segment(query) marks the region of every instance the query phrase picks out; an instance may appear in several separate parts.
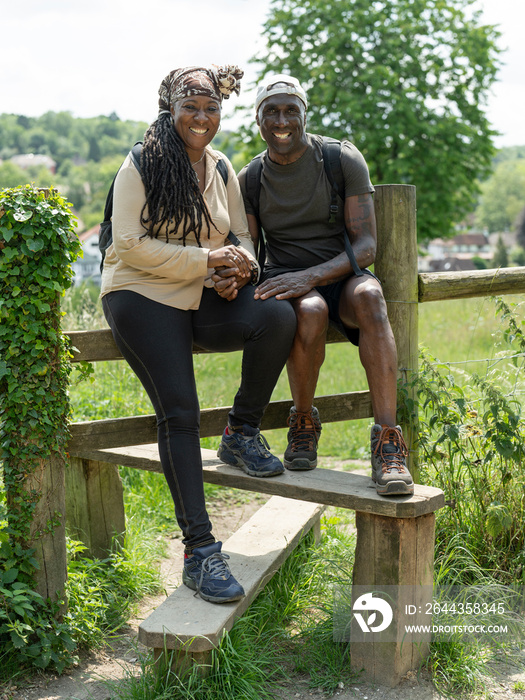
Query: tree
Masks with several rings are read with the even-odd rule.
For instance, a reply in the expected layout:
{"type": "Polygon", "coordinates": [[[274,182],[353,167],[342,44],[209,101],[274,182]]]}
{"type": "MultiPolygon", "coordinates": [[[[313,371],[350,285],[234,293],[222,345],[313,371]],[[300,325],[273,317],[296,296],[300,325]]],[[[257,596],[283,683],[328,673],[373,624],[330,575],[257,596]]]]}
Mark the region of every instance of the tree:
{"type": "Polygon", "coordinates": [[[518,216],[516,222],[517,243],[521,248],[525,249],[525,207],[523,207],[518,216]]]}
{"type": "Polygon", "coordinates": [[[276,72],[291,73],[307,87],[309,96],[308,127],[310,131],[352,140],[366,157],[375,184],[402,182],[416,185],[418,194],[418,227],[421,240],[452,235],[454,225],[472,210],[478,185],[475,180],[489,173],[493,152],[492,131],[483,109],[499,66],[497,40],[500,34],[494,27],[480,24],[480,12],[470,8],[475,0],[321,0],[273,0],[269,17],[264,26],[267,48],[256,58],[261,65],[260,76],[276,72]]]}
{"type": "Polygon", "coordinates": [[[493,267],[496,268],[503,267],[507,267],[509,263],[508,255],[507,250],[503,241],[501,234],[498,238],[494,255],[493,260],[493,267]]]}
{"type": "Polygon", "coordinates": [[[525,158],[515,160],[504,160],[498,163],[493,173],[486,181],[481,184],[481,198],[476,214],[477,222],[491,232],[509,231],[520,224],[516,221],[525,205],[525,158]]]}

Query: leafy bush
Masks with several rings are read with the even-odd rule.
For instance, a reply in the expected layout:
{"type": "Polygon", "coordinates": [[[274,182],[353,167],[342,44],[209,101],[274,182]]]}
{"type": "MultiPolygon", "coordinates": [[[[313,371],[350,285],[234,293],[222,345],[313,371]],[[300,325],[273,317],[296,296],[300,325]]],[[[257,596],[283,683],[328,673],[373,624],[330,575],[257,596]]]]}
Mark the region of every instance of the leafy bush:
{"type": "MultiPolygon", "coordinates": [[[[520,398],[523,387],[522,371],[525,354],[525,337],[516,316],[521,307],[512,308],[502,300],[496,300],[497,312],[504,324],[499,333],[500,350],[489,364],[485,375],[469,374],[452,363],[442,364],[423,349],[419,375],[415,380],[420,411],[419,420],[419,443],[422,481],[443,488],[448,506],[437,513],[437,557],[454,535],[461,535],[465,547],[484,570],[492,571],[495,578],[507,583],[525,580],[525,427],[520,398]]],[[[466,568],[463,583],[472,583],[471,569],[466,568]]]]}
{"type": "MultiPolygon", "coordinates": [[[[0,637],[5,657],[16,657],[19,665],[31,665],[41,668],[54,667],[59,673],[72,662],[75,645],[68,625],[58,620],[58,603],[53,605],[43,600],[41,596],[33,590],[32,574],[37,563],[33,556],[33,550],[23,549],[20,544],[12,545],[4,540],[0,547],[0,564],[3,572],[0,576],[0,637]]],[[[1,677],[4,664],[2,664],[1,677]]]]}

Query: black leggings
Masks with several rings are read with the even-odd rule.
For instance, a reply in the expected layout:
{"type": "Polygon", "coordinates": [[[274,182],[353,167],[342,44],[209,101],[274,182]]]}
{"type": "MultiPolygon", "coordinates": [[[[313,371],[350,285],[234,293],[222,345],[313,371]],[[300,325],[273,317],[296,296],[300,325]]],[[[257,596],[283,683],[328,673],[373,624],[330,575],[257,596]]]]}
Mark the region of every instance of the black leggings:
{"type": "Polygon", "coordinates": [[[103,297],[102,302],[105,315],[118,347],[143,385],[153,405],[157,419],[159,454],[165,476],[173,498],[177,520],[182,532],[187,552],[214,541],[205,504],[199,436],[200,412],[193,367],[192,343],[208,351],[225,352],[244,349],[242,361],[241,383],[230,412],[231,424],[259,427],[262,416],[290,351],[296,327],[296,319],[291,304],[284,300],[254,300],[252,286],[244,286],[235,301],[229,302],[223,299],[212,289],[204,288],[199,309],[186,311],[155,302],[135,292],[125,290],[111,292],[103,297]]]}

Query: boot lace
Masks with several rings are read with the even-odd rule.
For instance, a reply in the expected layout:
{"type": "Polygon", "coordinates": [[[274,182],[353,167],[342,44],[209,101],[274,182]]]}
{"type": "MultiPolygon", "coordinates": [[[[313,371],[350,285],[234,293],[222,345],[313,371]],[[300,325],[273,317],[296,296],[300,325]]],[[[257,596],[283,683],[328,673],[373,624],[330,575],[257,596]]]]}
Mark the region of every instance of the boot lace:
{"type": "Polygon", "coordinates": [[[391,427],[384,427],[381,431],[374,448],[374,454],[380,456],[382,463],[382,469],[383,473],[390,473],[392,469],[396,469],[400,473],[406,473],[406,467],[405,460],[408,455],[408,449],[401,433],[397,428],[391,427]]]}
{"type": "Polygon", "coordinates": [[[313,451],[316,447],[319,440],[320,430],[316,424],[316,422],[311,413],[303,413],[297,412],[288,418],[288,425],[292,431],[292,439],[291,452],[308,451],[313,451]],[[306,425],[307,419],[312,425],[306,425]]]}

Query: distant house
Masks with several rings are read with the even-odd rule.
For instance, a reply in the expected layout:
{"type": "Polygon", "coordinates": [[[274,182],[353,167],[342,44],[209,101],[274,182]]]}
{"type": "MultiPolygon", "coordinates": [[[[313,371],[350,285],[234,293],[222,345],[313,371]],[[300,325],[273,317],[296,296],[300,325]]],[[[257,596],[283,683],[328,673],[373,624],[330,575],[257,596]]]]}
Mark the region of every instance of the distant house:
{"type": "Polygon", "coordinates": [[[461,259],[453,257],[445,258],[438,260],[430,260],[428,266],[427,271],[431,272],[454,271],[464,271],[475,270],[477,269],[471,259],[461,259]]]}
{"type": "Polygon", "coordinates": [[[73,263],[72,267],[74,274],[74,280],[75,284],[88,280],[91,280],[97,284],[100,284],[101,278],[100,268],[101,256],[98,245],[99,233],[99,225],[97,225],[79,235],[79,239],[81,243],[83,252],[83,257],[79,258],[73,263]]]}
{"type": "Polygon", "coordinates": [[[420,271],[432,271],[472,270],[477,269],[472,260],[475,256],[490,262],[493,257],[493,248],[487,234],[476,232],[459,234],[452,239],[435,239],[428,243],[427,250],[427,256],[420,258],[419,265],[420,271]]]}
{"type": "Polygon", "coordinates": [[[32,166],[45,166],[52,174],[56,174],[56,163],[50,156],[41,154],[34,154],[26,154],[16,155],[10,158],[10,161],[19,167],[25,170],[32,166]]]}

